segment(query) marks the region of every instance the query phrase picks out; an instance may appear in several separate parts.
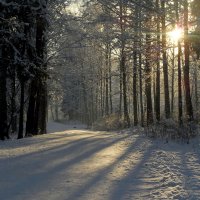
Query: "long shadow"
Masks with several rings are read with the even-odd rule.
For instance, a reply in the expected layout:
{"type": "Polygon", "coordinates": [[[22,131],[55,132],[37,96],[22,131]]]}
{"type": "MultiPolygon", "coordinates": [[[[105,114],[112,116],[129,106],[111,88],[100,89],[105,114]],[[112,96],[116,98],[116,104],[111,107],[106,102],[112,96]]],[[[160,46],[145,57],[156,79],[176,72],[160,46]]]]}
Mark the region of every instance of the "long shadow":
{"type": "Polygon", "coordinates": [[[40,144],[45,143],[48,141],[50,141],[54,142],[54,140],[62,139],[63,140],[74,137],[81,136],[84,134],[80,133],[73,133],[67,132],[69,133],[61,134],[57,134],[53,135],[53,133],[51,133],[47,135],[43,135],[43,136],[47,136],[50,135],[50,137],[46,137],[40,138],[42,137],[35,136],[31,138],[23,138],[22,140],[8,141],[10,140],[6,141],[0,142],[0,150],[5,150],[13,148],[19,148],[28,146],[36,144],[40,144]],[[9,142],[11,146],[8,145],[9,142]]]}
{"type": "MultiPolygon", "coordinates": [[[[15,168],[13,167],[20,165],[21,162],[21,160],[29,158],[33,160],[33,157],[35,162],[41,161],[39,162],[46,162],[42,159],[45,159],[47,154],[49,159],[49,155],[52,159],[58,159],[57,153],[58,154],[62,153],[63,150],[67,152],[75,152],[77,151],[79,146],[82,145],[86,145],[94,143],[92,142],[97,142],[97,140],[95,136],[89,136],[91,137],[86,137],[81,139],[73,140],[69,142],[63,144],[63,143],[59,145],[56,145],[53,147],[42,149],[38,151],[34,152],[31,152],[24,155],[18,155],[14,157],[8,158],[2,158],[0,159],[2,164],[4,163],[2,162],[9,160],[10,163],[12,163],[11,167],[15,168]]],[[[23,163],[21,164],[22,166],[23,164],[23,163]]]]}
{"type": "MultiPolygon", "coordinates": [[[[142,159],[127,175],[121,178],[119,182],[115,187],[112,192],[109,199],[112,200],[123,200],[127,198],[126,194],[133,193],[131,194],[130,194],[129,199],[137,199],[139,194],[140,191],[141,193],[141,188],[138,187],[143,184],[142,180],[138,179],[136,179],[137,175],[145,169],[145,163],[152,157],[153,149],[150,147],[144,154],[142,159]]],[[[194,172],[190,167],[190,170],[187,162],[187,158],[185,155],[186,150],[183,151],[181,146],[181,148],[178,148],[178,153],[179,151],[182,157],[181,159],[182,161],[181,167],[185,170],[184,175],[186,179],[188,179],[188,175],[191,179],[191,183],[190,181],[189,186],[190,188],[193,183],[195,187],[195,190],[191,190],[189,194],[190,196],[186,199],[200,199],[200,192],[199,190],[200,178],[195,177],[194,172]]],[[[166,151],[172,152],[177,150],[175,149],[169,149],[164,151],[168,152],[166,151]]],[[[200,171],[199,170],[198,177],[200,177],[200,172],[200,171]]],[[[198,160],[195,162],[200,163],[200,161],[198,160]]],[[[149,189],[144,189],[148,192],[149,189]]],[[[139,198],[144,199],[144,196],[139,198]]],[[[157,187],[152,188],[156,190],[157,187]]],[[[196,158],[199,159],[198,157],[196,154],[196,158]]],[[[183,185],[184,187],[184,182],[183,185]]],[[[143,195],[145,194],[140,194],[143,195]]]]}
{"type": "MultiPolygon", "coordinates": [[[[128,192],[133,186],[139,188],[139,187],[142,183],[142,181],[138,179],[136,181],[136,177],[141,173],[144,168],[145,164],[149,159],[151,156],[153,148],[151,145],[148,149],[145,149],[145,151],[143,154],[143,158],[134,166],[133,166],[132,170],[129,171],[129,173],[120,179],[118,183],[112,191],[109,199],[112,200],[124,200],[126,196],[129,192],[128,192]],[[137,181],[137,185],[134,186],[133,184],[136,183],[137,181]]],[[[133,191],[136,194],[137,189],[133,191]]],[[[130,199],[134,199],[133,195],[130,199]]]]}
{"type": "MultiPolygon", "coordinates": [[[[200,168],[195,170],[199,170],[198,174],[196,174],[197,176],[194,175],[195,171],[190,168],[192,167],[191,165],[189,169],[189,163],[187,163],[187,156],[182,153],[181,156],[181,161],[182,161],[181,165],[183,168],[184,169],[180,171],[183,173],[184,173],[185,183],[186,183],[185,188],[187,191],[189,200],[190,199],[200,199],[200,168]],[[199,178],[196,177],[198,176],[199,178]]],[[[199,157],[196,155],[197,160],[195,164],[195,165],[200,163],[199,157]]],[[[194,163],[193,164],[194,166],[194,163]]]]}
{"type": "MultiPolygon", "coordinates": [[[[105,135],[104,132],[96,132],[94,135],[94,132],[90,132],[90,130],[84,129],[86,130],[81,130],[80,129],[81,133],[76,130],[75,134],[73,129],[72,131],[74,132],[69,132],[69,130],[64,130],[68,132],[64,133],[55,133],[57,134],[51,133],[43,135],[45,137],[41,137],[41,135],[40,135],[37,136],[24,138],[20,140],[15,140],[11,141],[11,140],[0,142],[0,150],[18,149],[19,148],[28,146],[37,144],[41,144],[41,145],[49,141],[52,141],[52,143],[60,139],[64,140],[70,138],[81,136],[83,136],[84,133],[81,131],[87,131],[87,133],[88,135],[92,133],[92,136],[90,137],[94,137],[101,134],[101,133],[105,135]],[[49,136],[50,134],[50,138],[49,136]]],[[[111,137],[112,137],[111,133],[106,133],[111,137]]]]}
{"type": "MultiPolygon", "coordinates": [[[[39,151],[27,153],[28,154],[19,155],[9,158],[0,158],[1,163],[3,164],[4,161],[8,161],[13,164],[10,166],[14,167],[14,166],[19,164],[21,160],[27,158],[31,158],[34,156],[35,163],[38,160],[43,160],[40,158],[44,157],[44,159],[46,158],[45,155],[48,154],[48,157],[51,152],[51,156],[52,158],[54,154],[55,155],[54,159],[58,159],[57,153],[62,153],[63,150],[67,152],[67,151],[71,151],[69,152],[73,153],[79,150],[79,146],[83,145],[87,146],[89,143],[90,145],[94,142],[98,143],[98,141],[108,140],[106,139],[111,138],[112,138],[112,136],[108,137],[107,135],[106,138],[98,138],[97,135],[92,135],[88,137],[84,137],[81,139],[72,140],[72,141],[58,145],[53,146],[53,147],[41,149],[39,151]]],[[[65,139],[65,137],[61,138],[64,139],[65,139]]],[[[60,143],[59,141],[58,143],[60,143]]]]}
{"type": "MultiPolygon", "coordinates": [[[[36,187],[41,189],[42,185],[43,186],[45,191],[46,186],[44,185],[47,184],[47,180],[53,180],[56,176],[59,173],[64,170],[68,170],[71,166],[75,165],[86,159],[87,159],[98,152],[117,143],[126,138],[130,137],[131,136],[126,136],[120,138],[114,139],[111,141],[106,141],[104,137],[104,139],[101,144],[95,144],[88,150],[84,151],[79,155],[69,160],[62,162],[57,165],[53,166],[52,167],[50,162],[52,161],[47,158],[42,164],[46,163],[47,167],[49,165],[48,169],[45,171],[40,171],[33,174],[30,174],[22,180],[17,181],[15,186],[12,186],[7,189],[9,191],[23,191],[28,184],[30,188],[29,189],[31,193],[31,188],[36,187]]],[[[69,153],[69,148],[67,151],[64,147],[61,152],[57,153],[56,152],[57,158],[58,159],[63,160],[63,159],[66,155],[66,153],[69,153]]],[[[26,170],[28,170],[31,163],[23,165],[24,164],[23,160],[21,166],[23,166],[20,173],[24,173],[22,169],[26,170]]],[[[12,199],[13,194],[11,193],[13,192],[9,192],[6,197],[8,199],[12,199]]],[[[100,137],[95,143],[97,143],[101,141],[100,137]]],[[[75,148],[70,149],[70,151],[74,149],[78,148],[77,144],[75,148]]],[[[42,167],[41,163],[40,162],[38,167],[42,167]]],[[[35,165],[36,169],[38,166],[36,165],[35,165]]],[[[14,166],[15,168],[20,166],[14,166]]],[[[20,158],[23,159],[23,157],[20,158]]]]}
{"type": "MultiPolygon", "coordinates": [[[[98,187],[97,184],[103,180],[105,180],[106,176],[114,170],[116,166],[124,161],[137,150],[137,146],[138,148],[141,144],[141,141],[137,139],[131,144],[129,144],[129,145],[124,153],[117,158],[112,164],[104,168],[99,170],[95,176],[91,178],[91,180],[86,183],[82,186],[78,188],[79,189],[75,191],[69,196],[67,196],[65,200],[77,199],[80,198],[89,191],[89,189],[95,185],[97,187],[98,187]]],[[[110,199],[114,200],[118,199],[118,195],[116,195],[112,198],[110,199]]],[[[118,189],[120,189],[121,185],[117,188],[115,192],[117,192],[118,189]]],[[[146,149],[146,152],[148,152],[148,149],[146,149]]],[[[133,167],[135,167],[134,165],[133,167]]],[[[129,175],[128,176],[129,178],[129,175]]]]}

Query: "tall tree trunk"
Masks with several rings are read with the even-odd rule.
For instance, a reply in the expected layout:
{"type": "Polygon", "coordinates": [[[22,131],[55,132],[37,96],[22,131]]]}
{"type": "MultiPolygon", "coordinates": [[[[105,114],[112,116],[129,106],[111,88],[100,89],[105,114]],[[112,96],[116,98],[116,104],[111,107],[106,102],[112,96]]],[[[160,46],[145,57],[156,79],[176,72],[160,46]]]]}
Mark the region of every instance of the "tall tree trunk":
{"type": "Polygon", "coordinates": [[[119,60],[120,63],[119,68],[119,74],[120,72],[119,76],[120,80],[119,79],[120,89],[119,93],[120,91],[119,107],[119,114],[121,118],[122,114],[122,110],[123,94],[123,76],[122,61],[122,49],[124,44],[122,43],[124,43],[123,32],[124,32],[123,25],[122,20],[123,22],[123,9],[122,0],[120,0],[120,23],[121,39],[121,53],[120,57],[121,56],[119,60]]]}
{"type": "Polygon", "coordinates": [[[51,116],[53,121],[55,121],[54,113],[53,106],[54,105],[50,105],[51,116]]]}
{"type": "Polygon", "coordinates": [[[11,132],[13,133],[17,132],[17,115],[16,100],[16,70],[14,66],[12,66],[12,70],[11,85],[11,112],[10,120],[11,132]]]}
{"type": "Polygon", "coordinates": [[[120,0],[120,20],[121,38],[121,55],[120,66],[122,74],[122,82],[123,98],[123,102],[124,120],[124,126],[126,127],[130,127],[130,120],[128,111],[127,94],[127,78],[126,65],[125,48],[125,39],[124,34],[125,30],[123,22],[124,19],[122,18],[124,17],[123,10],[124,5],[123,4],[122,0],[120,0]]]}
{"type": "Polygon", "coordinates": [[[196,65],[195,67],[195,71],[194,75],[195,83],[195,105],[196,111],[197,115],[196,113],[197,121],[199,116],[197,112],[199,108],[199,104],[198,89],[198,69],[196,65]]]}
{"type": "Polygon", "coordinates": [[[38,72],[35,77],[30,86],[30,90],[29,105],[27,115],[27,129],[26,131],[28,135],[29,131],[32,134],[42,134],[46,133],[47,111],[47,86],[46,81],[47,77],[46,73],[47,69],[46,60],[47,51],[46,46],[46,32],[47,26],[46,17],[47,1],[42,1],[44,2],[39,2],[41,3],[42,13],[38,13],[38,14],[36,18],[36,51],[39,62],[37,62],[37,67],[41,69],[37,71],[42,71],[43,72],[38,72]],[[33,125],[31,125],[31,121],[34,121],[33,125]],[[31,94],[35,94],[37,96],[35,96],[31,94]],[[33,112],[35,114],[32,116],[33,112]]]}
{"type": "MultiPolygon", "coordinates": [[[[183,121],[182,117],[183,119],[182,103],[182,78],[181,61],[181,44],[179,39],[178,42],[178,56],[177,54],[178,58],[178,117],[179,125],[182,126],[183,122],[183,121]]],[[[176,15],[176,20],[179,25],[179,2],[177,1],[175,1],[176,5],[175,3],[176,15]]]]}
{"type": "Polygon", "coordinates": [[[189,70],[190,72],[189,67],[190,63],[189,59],[190,53],[189,47],[188,34],[188,1],[186,0],[184,0],[184,53],[185,57],[184,74],[184,81],[185,91],[186,109],[186,113],[188,121],[192,121],[193,119],[193,110],[191,98],[190,89],[190,82],[189,77],[190,79],[189,70]]]}
{"type": "Polygon", "coordinates": [[[103,69],[101,69],[100,75],[101,73],[100,84],[100,95],[101,93],[100,98],[100,102],[101,116],[105,115],[104,114],[104,97],[103,93],[104,95],[103,90],[104,90],[103,85],[103,79],[104,81],[103,76],[103,69]]]}
{"type": "MultiPolygon", "coordinates": [[[[138,124],[138,109],[137,94],[137,54],[136,50],[135,50],[133,54],[134,59],[133,68],[133,101],[134,117],[134,126],[137,126],[138,124]]],[[[136,48],[136,44],[135,47],[136,48]]]]}
{"type": "MultiPolygon", "coordinates": [[[[156,60],[157,64],[156,69],[156,93],[155,104],[156,120],[159,121],[160,121],[160,17],[158,13],[157,15],[157,49],[158,47],[157,51],[156,60]]],[[[156,6],[157,10],[160,10],[159,1],[160,0],[156,0],[156,6]]]]}
{"type": "Polygon", "coordinates": [[[106,56],[105,61],[106,61],[105,78],[105,113],[107,117],[109,114],[109,76],[108,78],[109,74],[109,45],[107,42],[106,47],[106,54],[105,58],[106,56]]]}
{"type": "Polygon", "coordinates": [[[112,68],[111,53],[111,49],[109,45],[109,90],[110,104],[110,114],[114,113],[113,112],[113,108],[112,95],[112,68]]]}
{"type": "Polygon", "coordinates": [[[26,136],[30,134],[32,134],[36,135],[38,131],[37,122],[38,120],[36,114],[36,107],[37,91],[38,85],[37,80],[34,79],[30,84],[29,89],[29,101],[27,113],[26,130],[26,136]]]}
{"type": "Polygon", "coordinates": [[[128,128],[129,126],[130,128],[130,120],[128,111],[127,96],[127,77],[126,73],[125,58],[123,54],[124,54],[122,49],[121,65],[122,69],[122,77],[123,93],[123,101],[124,117],[124,126],[128,128]]]}
{"type": "Polygon", "coordinates": [[[162,18],[161,16],[162,26],[162,46],[163,62],[163,67],[164,83],[164,88],[165,104],[165,116],[167,119],[170,118],[170,106],[169,89],[168,72],[168,63],[167,59],[166,44],[166,25],[165,18],[166,12],[165,5],[165,1],[162,0],[161,2],[162,18]]]}
{"type": "Polygon", "coordinates": [[[153,66],[153,72],[152,77],[153,75],[152,79],[153,77],[153,97],[154,105],[153,103],[154,108],[153,106],[154,110],[155,113],[156,109],[156,73],[154,72],[155,70],[153,66]]]}
{"type": "Polygon", "coordinates": [[[47,115],[47,85],[46,81],[47,77],[46,78],[47,68],[46,60],[47,52],[46,45],[47,41],[46,34],[47,28],[46,15],[45,15],[47,7],[47,0],[45,4],[44,1],[42,7],[43,5],[43,14],[37,17],[37,23],[36,42],[37,56],[41,59],[41,63],[40,64],[44,72],[45,73],[41,75],[39,79],[39,88],[37,88],[41,91],[39,93],[40,97],[40,101],[39,114],[40,115],[39,120],[38,127],[40,131],[40,134],[44,134],[48,131],[46,131],[47,115]]]}
{"type": "Polygon", "coordinates": [[[172,80],[171,85],[172,83],[171,88],[172,88],[171,91],[171,114],[173,117],[174,109],[174,83],[175,79],[174,81],[175,77],[175,52],[174,45],[173,43],[173,47],[172,60],[172,80]]]}
{"type": "Polygon", "coordinates": [[[83,94],[84,108],[85,121],[84,122],[89,126],[90,125],[89,116],[89,111],[88,107],[87,94],[85,84],[85,77],[83,77],[82,86],[83,90],[83,94]]]}
{"type": "Polygon", "coordinates": [[[21,89],[20,102],[20,106],[19,121],[19,126],[18,135],[18,139],[19,139],[23,138],[23,134],[24,124],[23,126],[24,122],[24,102],[25,90],[24,92],[25,86],[25,82],[23,81],[21,81],[21,89]]]}
{"type": "Polygon", "coordinates": [[[40,103],[39,118],[38,117],[39,121],[38,123],[40,134],[46,134],[47,132],[46,125],[47,127],[47,111],[48,113],[47,108],[48,108],[47,97],[47,86],[46,79],[43,83],[43,80],[40,84],[41,91],[40,96],[40,103]]]}
{"type": "MultiPolygon", "coordinates": [[[[0,113],[0,139],[3,140],[7,137],[8,138],[9,138],[7,128],[7,89],[6,85],[7,81],[7,65],[5,61],[6,55],[6,49],[5,45],[0,45],[0,108],[1,106],[0,113]]],[[[1,26],[0,28],[2,28],[1,26]]]]}
{"type": "Polygon", "coordinates": [[[141,121],[141,125],[143,128],[144,124],[144,116],[143,101],[143,88],[142,73],[142,56],[140,51],[139,58],[139,82],[140,88],[139,86],[140,90],[140,109],[141,121]]]}
{"type": "Polygon", "coordinates": [[[139,9],[137,5],[136,4],[135,13],[136,11],[134,20],[135,22],[135,27],[134,44],[133,49],[134,47],[133,54],[133,98],[134,120],[134,126],[137,126],[138,124],[138,109],[137,92],[137,84],[138,64],[138,57],[137,53],[138,49],[138,36],[139,22],[138,24],[139,16],[139,9]]]}
{"type": "Polygon", "coordinates": [[[139,36],[138,43],[139,41],[138,48],[139,53],[138,58],[139,56],[138,60],[139,76],[139,87],[140,103],[140,115],[141,125],[143,128],[144,124],[144,115],[143,98],[143,77],[142,60],[142,38],[141,40],[142,36],[142,24],[141,20],[142,16],[142,10],[140,5],[141,3],[141,1],[138,1],[138,7],[139,11],[138,12],[139,28],[138,32],[139,34],[139,36]]]}
{"type": "Polygon", "coordinates": [[[56,101],[55,108],[55,119],[58,123],[59,119],[58,108],[58,105],[56,101]]]}
{"type": "Polygon", "coordinates": [[[178,116],[179,120],[179,125],[181,126],[183,123],[183,117],[182,102],[182,77],[181,62],[181,44],[179,40],[178,42],[178,111],[179,115],[178,113],[179,117],[178,116]]]}
{"type": "Polygon", "coordinates": [[[120,92],[119,90],[120,95],[119,102],[119,115],[121,118],[122,114],[122,102],[123,102],[122,98],[123,94],[122,89],[122,74],[121,63],[119,67],[119,74],[120,72],[119,76],[119,80],[120,78],[119,83],[119,88],[120,92]]]}
{"type": "Polygon", "coordinates": [[[150,56],[151,42],[151,38],[150,34],[147,33],[146,36],[146,44],[147,46],[146,51],[146,55],[145,72],[146,72],[145,76],[145,87],[147,103],[147,126],[148,126],[153,123],[153,116],[152,99],[152,94],[151,90],[152,80],[151,76],[152,70],[150,63],[150,56]]]}
{"type": "Polygon", "coordinates": [[[6,18],[7,12],[6,7],[5,9],[3,5],[0,5],[1,12],[0,13],[1,22],[0,25],[0,139],[3,140],[6,138],[9,138],[8,129],[7,107],[7,75],[8,59],[9,61],[8,54],[8,47],[4,40],[4,32],[7,28],[5,22],[7,20],[5,20],[4,24],[2,19],[7,19],[6,18]]]}

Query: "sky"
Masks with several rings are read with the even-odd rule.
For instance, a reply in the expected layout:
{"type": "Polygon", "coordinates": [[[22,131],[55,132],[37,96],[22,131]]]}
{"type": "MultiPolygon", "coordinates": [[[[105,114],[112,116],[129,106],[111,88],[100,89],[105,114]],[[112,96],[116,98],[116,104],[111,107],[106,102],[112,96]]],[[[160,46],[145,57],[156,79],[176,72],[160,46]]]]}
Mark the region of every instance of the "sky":
{"type": "Polygon", "coordinates": [[[77,15],[81,12],[80,11],[82,4],[82,0],[76,0],[70,4],[68,8],[73,14],[77,15]]]}

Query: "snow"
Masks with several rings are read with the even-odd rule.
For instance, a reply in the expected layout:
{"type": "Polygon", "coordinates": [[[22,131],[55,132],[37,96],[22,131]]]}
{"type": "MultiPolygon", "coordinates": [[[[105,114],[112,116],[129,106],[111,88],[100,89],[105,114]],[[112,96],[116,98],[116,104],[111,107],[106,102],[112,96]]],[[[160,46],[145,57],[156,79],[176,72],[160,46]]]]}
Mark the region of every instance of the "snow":
{"type": "Polygon", "coordinates": [[[64,125],[56,123],[49,123],[49,134],[20,140],[11,140],[0,142],[0,199],[5,200],[109,200],[162,199],[200,199],[200,160],[199,139],[191,140],[190,144],[174,142],[165,143],[164,141],[147,138],[138,130],[128,130],[120,132],[100,132],[83,129],[84,125],[72,124],[64,125]]]}

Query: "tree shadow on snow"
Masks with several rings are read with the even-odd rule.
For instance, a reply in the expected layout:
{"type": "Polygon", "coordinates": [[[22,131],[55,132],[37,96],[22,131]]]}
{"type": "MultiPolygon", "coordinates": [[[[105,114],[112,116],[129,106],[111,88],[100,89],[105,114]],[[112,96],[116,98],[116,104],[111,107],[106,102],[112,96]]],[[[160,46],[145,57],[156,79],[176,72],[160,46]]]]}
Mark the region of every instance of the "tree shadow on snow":
{"type": "MultiPolygon", "coordinates": [[[[30,154],[17,156],[16,158],[10,158],[8,163],[4,161],[7,167],[2,167],[5,171],[6,176],[0,177],[0,183],[5,181],[10,184],[5,187],[0,187],[0,195],[10,200],[15,199],[15,195],[19,193],[19,191],[29,194],[33,194],[35,190],[36,191],[46,190],[49,184],[54,184],[54,179],[63,171],[67,171],[70,175],[70,168],[77,165],[84,160],[96,154],[100,151],[113,145],[131,136],[123,136],[119,138],[114,138],[110,137],[106,138],[96,138],[91,135],[91,137],[88,137],[77,140],[71,141],[67,144],[63,144],[43,151],[31,153],[30,154]],[[13,177],[15,177],[15,181],[13,181],[13,177]],[[81,146],[83,149],[80,149],[81,146]],[[88,146],[88,148],[84,148],[88,146]]],[[[108,169],[102,169],[102,172],[99,173],[93,182],[96,182],[101,176],[103,172],[105,174],[108,169]]],[[[85,189],[82,188],[81,190],[86,191],[89,186],[93,184],[92,182],[85,185],[85,189]]],[[[75,194],[71,194],[69,198],[67,197],[64,199],[72,199],[75,194]]],[[[80,191],[75,192],[80,194],[80,191]]],[[[1,170],[1,164],[0,167],[1,170]]]]}

